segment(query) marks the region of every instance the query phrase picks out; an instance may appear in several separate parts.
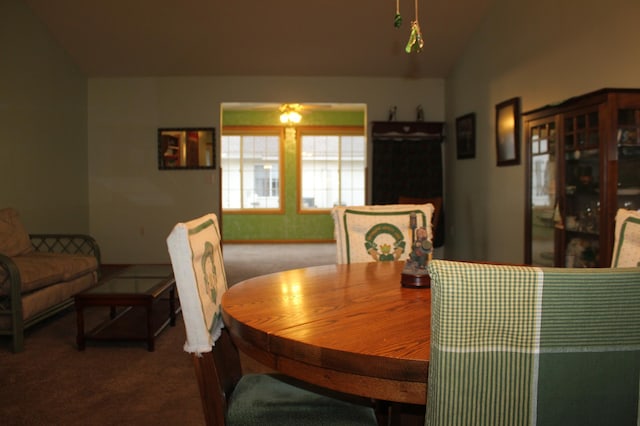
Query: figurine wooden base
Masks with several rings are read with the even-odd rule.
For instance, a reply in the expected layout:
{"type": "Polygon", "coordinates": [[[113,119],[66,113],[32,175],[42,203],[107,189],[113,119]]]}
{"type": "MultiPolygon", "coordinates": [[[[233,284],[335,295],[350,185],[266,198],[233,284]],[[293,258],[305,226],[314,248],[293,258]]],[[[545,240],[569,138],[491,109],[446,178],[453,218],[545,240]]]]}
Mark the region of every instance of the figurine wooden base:
{"type": "Polygon", "coordinates": [[[430,276],[427,274],[416,275],[412,274],[402,273],[401,276],[401,283],[403,287],[410,288],[430,288],[430,276]]]}

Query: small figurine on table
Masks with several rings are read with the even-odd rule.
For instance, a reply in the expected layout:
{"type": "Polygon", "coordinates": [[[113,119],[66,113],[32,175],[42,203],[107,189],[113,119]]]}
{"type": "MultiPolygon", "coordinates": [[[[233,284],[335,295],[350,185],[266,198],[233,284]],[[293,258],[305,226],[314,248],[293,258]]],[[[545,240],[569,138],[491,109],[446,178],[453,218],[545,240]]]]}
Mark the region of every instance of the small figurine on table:
{"type": "Polygon", "coordinates": [[[410,223],[413,233],[413,239],[411,251],[403,269],[401,282],[404,287],[423,287],[425,288],[430,286],[430,279],[427,270],[427,266],[432,257],[433,247],[432,243],[428,238],[428,233],[425,227],[417,228],[415,217],[412,214],[410,223]]]}
{"type": "Polygon", "coordinates": [[[412,250],[406,263],[404,270],[405,273],[417,274],[426,273],[426,267],[432,255],[432,243],[427,236],[427,230],[423,227],[416,229],[415,238],[412,246],[412,250]]]}

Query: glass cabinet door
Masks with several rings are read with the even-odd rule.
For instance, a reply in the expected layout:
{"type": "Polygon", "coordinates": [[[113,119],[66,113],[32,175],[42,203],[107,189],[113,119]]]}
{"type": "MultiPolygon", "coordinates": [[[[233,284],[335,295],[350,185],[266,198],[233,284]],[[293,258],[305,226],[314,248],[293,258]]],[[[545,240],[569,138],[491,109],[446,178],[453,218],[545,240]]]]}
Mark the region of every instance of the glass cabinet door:
{"type": "Polygon", "coordinates": [[[538,266],[573,267],[606,267],[610,266],[615,238],[615,218],[618,208],[640,211],[640,89],[602,89],[523,113],[526,164],[525,263],[538,266]]]}
{"type": "Polygon", "coordinates": [[[557,200],[556,193],[556,124],[554,120],[538,120],[530,124],[527,135],[531,158],[530,194],[531,218],[531,227],[530,264],[538,266],[554,266],[555,250],[555,212],[557,200]]]}
{"type": "Polygon", "coordinates": [[[640,132],[640,108],[638,109],[622,109],[618,110],[618,127],[617,138],[618,160],[617,204],[617,208],[625,208],[631,210],[640,210],[640,142],[639,138],[640,132]]]}
{"type": "Polygon", "coordinates": [[[564,167],[563,206],[561,206],[563,236],[561,244],[564,249],[564,259],[560,259],[560,263],[567,267],[594,267],[599,264],[600,204],[600,140],[598,124],[598,110],[591,110],[563,116],[563,155],[564,167]]]}

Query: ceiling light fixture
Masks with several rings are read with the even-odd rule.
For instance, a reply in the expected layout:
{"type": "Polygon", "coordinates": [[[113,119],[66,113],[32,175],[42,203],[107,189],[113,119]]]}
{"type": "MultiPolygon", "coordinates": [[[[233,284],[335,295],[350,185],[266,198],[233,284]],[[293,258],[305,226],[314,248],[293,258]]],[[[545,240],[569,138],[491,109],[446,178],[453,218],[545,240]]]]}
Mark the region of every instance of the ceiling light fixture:
{"type": "Polygon", "coordinates": [[[281,123],[289,125],[297,124],[301,122],[302,116],[298,111],[301,109],[301,105],[297,104],[283,104],[280,108],[281,113],[280,118],[281,123]]]}

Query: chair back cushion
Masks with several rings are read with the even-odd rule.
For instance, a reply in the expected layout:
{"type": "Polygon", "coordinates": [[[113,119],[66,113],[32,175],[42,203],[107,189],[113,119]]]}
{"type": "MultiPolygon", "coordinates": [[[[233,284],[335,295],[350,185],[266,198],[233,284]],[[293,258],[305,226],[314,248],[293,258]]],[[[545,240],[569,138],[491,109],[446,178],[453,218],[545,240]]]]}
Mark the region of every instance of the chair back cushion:
{"type": "Polygon", "coordinates": [[[410,225],[410,217],[412,213],[416,215],[417,226],[426,228],[429,241],[433,241],[432,220],[434,207],[431,203],[425,204],[405,204],[366,206],[334,207],[331,212],[334,222],[334,235],[337,246],[337,254],[336,261],[340,264],[361,262],[384,261],[406,260],[411,250],[412,232],[410,225]]]}
{"type": "Polygon", "coordinates": [[[434,260],[428,266],[431,279],[432,310],[431,315],[431,347],[428,388],[427,425],[484,425],[637,424],[640,380],[640,268],[608,268],[576,269],[480,264],[434,260]]]}
{"type": "Polygon", "coordinates": [[[0,254],[10,257],[31,253],[34,249],[31,243],[29,235],[21,221],[17,210],[10,208],[0,209],[0,254]]]}
{"type": "Polygon", "coordinates": [[[186,330],[186,342],[184,347],[185,351],[193,353],[209,352],[217,339],[223,326],[221,314],[221,299],[227,288],[227,284],[221,248],[219,228],[217,218],[214,214],[208,214],[192,221],[176,224],[166,240],[172,264],[186,330]]]}
{"type": "Polygon", "coordinates": [[[614,246],[611,267],[635,267],[640,266],[640,212],[624,209],[618,209],[616,217],[614,246]]]}

